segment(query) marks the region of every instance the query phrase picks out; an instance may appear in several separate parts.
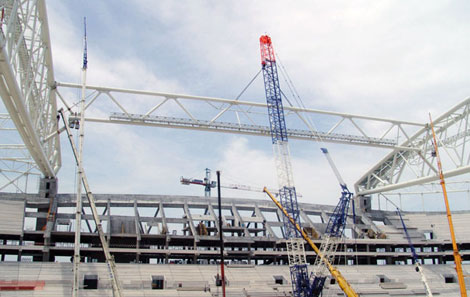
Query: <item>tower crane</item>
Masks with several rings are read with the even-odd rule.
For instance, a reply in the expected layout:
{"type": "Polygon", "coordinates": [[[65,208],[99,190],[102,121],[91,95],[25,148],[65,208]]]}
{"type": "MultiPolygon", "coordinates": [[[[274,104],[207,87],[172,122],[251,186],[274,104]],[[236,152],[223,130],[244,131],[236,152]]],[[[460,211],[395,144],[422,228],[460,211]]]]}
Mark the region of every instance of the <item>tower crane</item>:
{"type": "MultiPolygon", "coordinates": [[[[204,186],[205,197],[211,197],[211,189],[217,187],[217,181],[211,181],[211,170],[206,167],[206,175],[204,179],[186,178],[182,176],[180,179],[180,183],[184,185],[188,185],[192,184],[204,186]]],[[[229,189],[254,192],[260,192],[260,193],[264,192],[264,188],[251,186],[248,185],[238,184],[225,183],[220,185],[221,188],[225,188],[229,189]]],[[[302,197],[302,195],[298,193],[297,197],[302,197]]],[[[272,191],[271,189],[268,190],[272,191]]]]}
{"type": "Polygon", "coordinates": [[[211,188],[215,188],[217,185],[216,181],[211,181],[211,170],[207,168],[204,170],[206,171],[206,175],[204,179],[202,181],[201,179],[187,178],[181,177],[180,180],[181,184],[186,185],[195,184],[204,186],[205,193],[205,197],[210,197],[211,195],[211,188]]]}

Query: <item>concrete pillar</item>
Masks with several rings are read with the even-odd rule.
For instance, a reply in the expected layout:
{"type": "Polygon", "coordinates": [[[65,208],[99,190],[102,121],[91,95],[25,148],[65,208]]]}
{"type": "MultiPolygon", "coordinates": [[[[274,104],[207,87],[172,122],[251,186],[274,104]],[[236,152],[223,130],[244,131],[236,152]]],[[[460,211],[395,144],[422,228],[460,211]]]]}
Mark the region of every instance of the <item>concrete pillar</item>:
{"type": "MultiPolygon", "coordinates": [[[[39,188],[38,198],[44,198],[49,199],[53,201],[57,193],[57,179],[45,178],[41,178],[39,188]]],[[[37,218],[36,229],[37,231],[41,231],[46,226],[47,220],[46,218],[37,218]]],[[[49,210],[49,206],[44,208],[38,208],[38,213],[42,212],[47,214],[49,210]]]]}
{"type": "Polygon", "coordinates": [[[45,208],[38,208],[38,213],[46,213],[46,218],[37,218],[36,225],[36,230],[40,231],[44,231],[43,240],[43,254],[42,261],[50,261],[50,255],[51,233],[55,223],[55,214],[57,210],[57,206],[56,197],[58,189],[58,183],[57,179],[53,178],[41,178],[39,188],[39,198],[49,199],[50,201],[49,207],[45,208]]]}
{"type": "MultiPolygon", "coordinates": [[[[19,249],[18,250],[17,261],[20,262],[21,260],[22,252],[22,248],[21,248],[19,249]]],[[[19,243],[20,248],[23,244],[23,238],[21,235],[19,242],[19,243]]]]}

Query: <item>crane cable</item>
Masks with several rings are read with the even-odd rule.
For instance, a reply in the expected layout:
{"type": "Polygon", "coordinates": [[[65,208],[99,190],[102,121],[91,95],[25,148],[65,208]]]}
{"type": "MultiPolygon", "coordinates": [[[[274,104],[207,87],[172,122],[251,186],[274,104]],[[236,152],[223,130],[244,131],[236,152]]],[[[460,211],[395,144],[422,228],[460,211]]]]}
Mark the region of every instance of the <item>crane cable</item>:
{"type": "Polygon", "coordinates": [[[245,87],[239,94],[235,99],[237,101],[244,93],[254,81],[259,75],[261,73],[262,69],[261,68],[258,72],[250,81],[245,87]]]}
{"type": "MultiPolygon", "coordinates": [[[[279,63],[279,67],[280,71],[283,76],[288,88],[292,95],[294,99],[295,103],[303,109],[307,109],[304,103],[290,77],[280,58],[276,52],[276,58],[279,63]]],[[[322,147],[326,147],[326,144],[321,135],[318,131],[319,131],[310,116],[303,118],[307,123],[312,133],[318,137],[314,140],[322,147]]],[[[292,103],[281,90],[281,93],[287,101],[291,107],[294,107],[292,103]]],[[[345,243],[345,239],[343,235],[339,241],[343,243],[343,247],[346,248],[345,243]]],[[[358,257],[357,250],[357,243],[355,246],[356,253],[355,254],[356,258],[358,257]]],[[[340,259],[335,260],[339,263],[340,259]]],[[[355,224],[354,219],[352,224],[355,224]]],[[[334,257],[334,261],[335,259],[338,257],[334,257]]],[[[331,157],[331,153],[329,152],[329,153],[331,157]]],[[[344,230],[343,233],[344,236],[344,230]]],[[[346,257],[345,260],[346,263],[346,257]]]]}
{"type": "MultiPolygon", "coordinates": [[[[293,83],[291,79],[278,54],[276,52],[276,58],[279,63],[279,68],[281,73],[284,77],[284,81],[285,81],[295,101],[295,103],[303,109],[307,109],[303,101],[293,83]]],[[[310,131],[318,137],[317,142],[323,145],[325,143],[319,132],[318,128],[316,126],[309,116],[306,116],[305,119],[309,125],[314,129],[310,131]]],[[[295,107],[293,105],[287,97],[282,91],[281,93],[287,101],[291,107],[295,107]]]]}

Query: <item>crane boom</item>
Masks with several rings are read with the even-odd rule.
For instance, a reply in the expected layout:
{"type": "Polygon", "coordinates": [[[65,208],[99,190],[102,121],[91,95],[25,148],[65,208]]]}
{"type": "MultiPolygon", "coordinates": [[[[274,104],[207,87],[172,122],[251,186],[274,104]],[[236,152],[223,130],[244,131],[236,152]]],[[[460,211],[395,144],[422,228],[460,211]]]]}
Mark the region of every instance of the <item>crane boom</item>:
{"type": "Polygon", "coordinates": [[[321,148],[321,150],[328,161],[334,173],[338,180],[338,181],[342,187],[345,186],[346,186],[346,184],[343,179],[338,170],[329,153],[327,149],[325,148],[321,148]]]}
{"type": "Polygon", "coordinates": [[[346,184],[340,174],[327,149],[325,148],[320,148],[328,161],[341,187],[341,196],[338,203],[330,217],[325,231],[320,249],[322,256],[317,254],[314,271],[311,277],[311,291],[313,292],[313,296],[319,296],[323,289],[327,274],[327,262],[333,262],[339,244],[339,240],[342,236],[346,225],[349,206],[353,195],[348,189],[346,184]]]}
{"type": "Polygon", "coordinates": [[[340,238],[344,231],[346,224],[347,214],[349,207],[350,202],[353,195],[348,189],[346,184],[342,178],[329,153],[326,148],[321,148],[321,149],[328,161],[337,178],[341,188],[341,194],[340,200],[332,214],[328,223],[325,233],[331,237],[335,237],[340,238]]]}
{"type": "Polygon", "coordinates": [[[430,121],[430,125],[432,133],[433,139],[434,150],[438,166],[441,186],[443,191],[445,205],[452,243],[454,260],[456,268],[459,284],[460,289],[461,297],[467,297],[467,293],[466,288],[464,277],[462,269],[462,262],[461,258],[456,241],[452,218],[447,193],[444,176],[442,168],[442,164],[440,158],[436,136],[432,119],[429,113],[430,121]]]}
{"type": "MultiPolygon", "coordinates": [[[[288,142],[287,130],[286,126],[283,106],[276,62],[271,40],[270,36],[264,35],[260,37],[261,60],[269,118],[270,130],[275,157],[280,199],[281,204],[285,207],[289,214],[293,217],[295,221],[300,223],[296,191],[294,184],[288,142]]],[[[284,223],[284,233],[285,238],[300,237],[296,230],[286,220],[284,223]]]]}
{"type": "Polygon", "coordinates": [[[398,207],[397,208],[397,213],[399,216],[401,222],[408,242],[412,253],[412,259],[413,263],[416,267],[416,271],[420,273],[423,284],[427,293],[427,297],[433,297],[433,295],[426,277],[424,273],[420,263],[419,263],[417,254],[410,237],[406,226],[403,219],[400,211],[398,207]]]}
{"type": "MultiPolygon", "coordinates": [[[[294,184],[290,158],[286,125],[277,68],[275,55],[272,45],[271,38],[267,35],[260,36],[261,62],[264,82],[272,142],[275,158],[278,181],[280,202],[283,207],[296,224],[300,225],[300,218],[296,190],[294,184]]],[[[309,278],[303,241],[299,232],[289,221],[288,217],[283,217],[283,234],[286,241],[293,293],[295,297],[304,297],[311,296],[309,278]]]]}

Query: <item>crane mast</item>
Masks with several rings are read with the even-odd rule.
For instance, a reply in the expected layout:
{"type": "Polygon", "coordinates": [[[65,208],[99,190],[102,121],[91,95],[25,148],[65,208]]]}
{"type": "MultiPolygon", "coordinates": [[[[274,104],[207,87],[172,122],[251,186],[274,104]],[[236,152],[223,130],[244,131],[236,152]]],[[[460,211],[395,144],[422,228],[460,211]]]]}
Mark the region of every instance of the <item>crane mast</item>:
{"type": "Polygon", "coordinates": [[[188,178],[181,177],[180,180],[181,184],[186,185],[194,184],[204,186],[204,196],[207,198],[211,196],[211,188],[215,188],[217,185],[216,181],[211,181],[211,171],[208,167],[205,170],[206,175],[204,179],[200,179],[188,178]]]}
{"type": "MultiPolygon", "coordinates": [[[[273,148],[275,157],[278,180],[280,203],[296,224],[300,225],[300,221],[296,190],[294,185],[289,150],[287,132],[279,82],[276,61],[272,44],[271,39],[267,34],[260,37],[261,60],[265,89],[273,148]]],[[[296,229],[295,224],[291,224],[287,216],[283,216],[284,237],[286,241],[293,291],[295,297],[311,296],[309,290],[310,286],[304,244],[300,232],[296,229]]]]}

